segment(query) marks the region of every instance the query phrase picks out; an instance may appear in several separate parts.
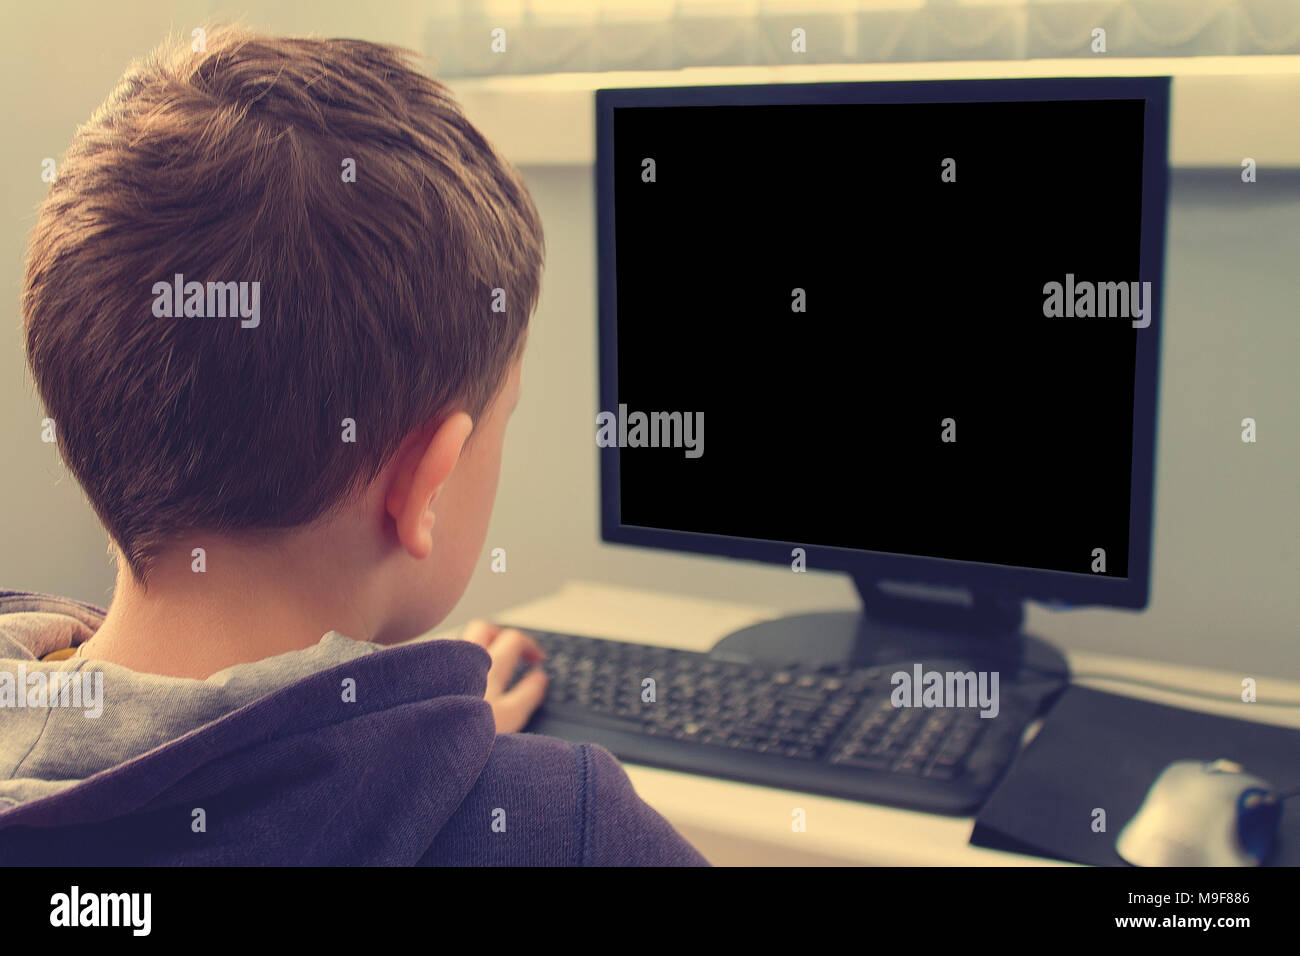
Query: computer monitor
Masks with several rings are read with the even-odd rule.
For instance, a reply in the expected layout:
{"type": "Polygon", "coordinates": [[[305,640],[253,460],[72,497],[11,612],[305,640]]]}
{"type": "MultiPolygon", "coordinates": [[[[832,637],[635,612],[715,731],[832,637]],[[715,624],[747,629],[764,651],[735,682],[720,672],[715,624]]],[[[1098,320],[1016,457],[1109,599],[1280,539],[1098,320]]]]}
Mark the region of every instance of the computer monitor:
{"type": "MultiPolygon", "coordinates": [[[[1025,600],[1142,608],[1148,603],[1167,176],[1169,79],[1144,77],[852,83],[601,90],[596,95],[602,537],[605,541],[850,573],[869,611],[936,628],[998,633],[1019,631],[1025,600]]],[[[798,639],[822,624],[803,618],[767,637],[798,639]]]]}

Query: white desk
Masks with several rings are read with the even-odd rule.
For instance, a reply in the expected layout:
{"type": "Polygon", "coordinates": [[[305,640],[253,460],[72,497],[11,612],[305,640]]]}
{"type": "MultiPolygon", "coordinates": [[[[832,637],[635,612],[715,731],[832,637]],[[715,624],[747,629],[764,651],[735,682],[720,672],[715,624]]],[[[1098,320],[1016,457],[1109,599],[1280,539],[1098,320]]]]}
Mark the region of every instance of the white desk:
{"type": "MultiPolygon", "coordinates": [[[[974,819],[947,817],[635,765],[624,764],[638,792],[716,865],[1065,865],[1032,857],[978,848],[968,844],[974,819]],[[791,823],[795,807],[806,812],[806,832],[794,832],[791,823]]],[[[496,620],[520,626],[702,651],[709,650],[718,639],[741,627],[780,615],[772,609],[723,603],[575,581],[549,597],[501,611],[496,620]]],[[[1259,699],[1300,700],[1300,684],[1105,655],[1067,654],[1072,672],[1117,674],[1224,695],[1239,695],[1243,676],[1257,678],[1259,699]]],[[[1107,681],[1079,680],[1080,684],[1172,705],[1235,717],[1300,727],[1300,709],[1215,702],[1107,681]]]]}

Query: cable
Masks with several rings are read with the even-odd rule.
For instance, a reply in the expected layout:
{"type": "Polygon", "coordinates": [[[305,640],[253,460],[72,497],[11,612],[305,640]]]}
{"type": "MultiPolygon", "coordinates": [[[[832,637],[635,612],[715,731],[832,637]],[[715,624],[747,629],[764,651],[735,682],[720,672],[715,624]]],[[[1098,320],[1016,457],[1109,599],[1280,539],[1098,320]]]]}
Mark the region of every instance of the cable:
{"type": "MultiPolygon", "coordinates": [[[[1087,672],[1071,674],[1028,667],[1026,670],[1044,677],[1065,680],[1072,683],[1081,680],[1101,680],[1145,687],[1170,692],[1201,699],[1232,703],[1243,703],[1239,696],[1209,693],[1194,690],[1182,686],[1120,675],[1094,672],[1087,672]]],[[[1257,701],[1260,706],[1288,708],[1300,708],[1300,701],[1281,701],[1277,702],[1257,701]]]]}

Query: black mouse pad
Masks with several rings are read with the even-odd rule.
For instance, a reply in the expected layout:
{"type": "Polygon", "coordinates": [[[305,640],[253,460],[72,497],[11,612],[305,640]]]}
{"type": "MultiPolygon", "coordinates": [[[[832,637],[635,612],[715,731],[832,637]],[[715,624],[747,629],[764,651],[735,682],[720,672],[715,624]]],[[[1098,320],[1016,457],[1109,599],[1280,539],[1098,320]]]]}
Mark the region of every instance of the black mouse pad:
{"type": "MultiPolygon", "coordinates": [[[[1135,815],[1155,778],[1169,764],[1178,760],[1230,759],[1279,790],[1300,788],[1300,730],[1216,716],[1142,701],[1080,687],[1070,687],[1057,702],[1035,739],[1024,749],[979,813],[970,843],[979,846],[1096,865],[1127,866],[1115,849],[1115,842],[1124,825],[1135,815]],[[1093,831],[1094,807],[1106,810],[1106,832],[1093,831]]],[[[1300,866],[1300,797],[1285,801],[1278,838],[1266,866],[1300,866]]]]}

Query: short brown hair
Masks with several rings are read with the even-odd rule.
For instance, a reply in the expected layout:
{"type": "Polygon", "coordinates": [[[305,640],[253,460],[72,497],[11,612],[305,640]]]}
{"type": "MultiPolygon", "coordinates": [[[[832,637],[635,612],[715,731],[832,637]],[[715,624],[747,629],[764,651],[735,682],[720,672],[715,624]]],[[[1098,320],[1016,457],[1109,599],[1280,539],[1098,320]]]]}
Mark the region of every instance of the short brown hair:
{"type": "Polygon", "coordinates": [[[116,89],[73,138],[31,237],[23,299],[28,360],[65,459],[136,576],[143,580],[160,547],[185,532],[289,528],[312,521],[373,480],[411,432],[457,405],[478,416],[498,390],[519,351],[539,290],[545,247],[539,216],[522,178],[471,125],[444,86],[413,68],[407,51],[365,41],[266,37],[233,27],[209,31],[204,52],[171,42],[129,67],[116,89]],[[239,318],[155,318],[153,286],[177,274],[190,282],[260,282],[260,326],[246,328],[239,318]],[[343,441],[343,419],[355,420],[355,444],[343,441]],[[345,181],[346,160],[355,162],[355,181],[345,181]]]}

